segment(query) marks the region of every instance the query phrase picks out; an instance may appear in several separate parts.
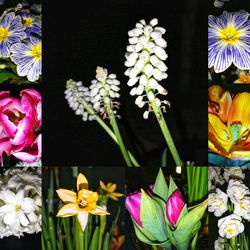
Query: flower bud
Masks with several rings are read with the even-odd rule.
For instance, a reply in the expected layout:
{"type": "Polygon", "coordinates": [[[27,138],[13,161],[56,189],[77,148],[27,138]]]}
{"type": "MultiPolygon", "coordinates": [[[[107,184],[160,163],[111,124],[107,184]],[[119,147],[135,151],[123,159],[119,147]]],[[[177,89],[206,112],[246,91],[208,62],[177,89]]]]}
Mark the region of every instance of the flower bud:
{"type": "Polygon", "coordinates": [[[180,191],[177,189],[169,198],[166,205],[166,215],[168,220],[172,226],[176,226],[177,222],[182,210],[185,205],[185,202],[184,202],[180,191]]]}
{"type": "Polygon", "coordinates": [[[142,223],[140,219],[140,212],[141,196],[141,192],[135,192],[126,197],[125,205],[130,214],[138,225],[142,226],[142,223]]]}

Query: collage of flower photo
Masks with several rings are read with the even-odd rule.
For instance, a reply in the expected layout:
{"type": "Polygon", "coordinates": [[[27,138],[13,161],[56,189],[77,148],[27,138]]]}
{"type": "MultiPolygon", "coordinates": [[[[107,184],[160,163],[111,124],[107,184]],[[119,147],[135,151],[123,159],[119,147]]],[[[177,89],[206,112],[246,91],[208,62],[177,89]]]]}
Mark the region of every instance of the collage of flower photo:
{"type": "Polygon", "coordinates": [[[29,0],[0,0],[0,250],[179,250],[250,250],[250,2],[245,0],[180,0],[176,2],[168,0],[73,1],[68,2],[29,0]]]}

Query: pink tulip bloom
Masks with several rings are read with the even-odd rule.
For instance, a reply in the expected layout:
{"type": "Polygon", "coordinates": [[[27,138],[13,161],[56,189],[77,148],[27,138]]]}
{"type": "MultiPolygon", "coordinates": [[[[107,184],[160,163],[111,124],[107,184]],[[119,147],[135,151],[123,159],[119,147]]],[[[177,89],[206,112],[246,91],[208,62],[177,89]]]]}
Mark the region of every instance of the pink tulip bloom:
{"type": "Polygon", "coordinates": [[[182,210],[185,205],[185,202],[184,202],[180,191],[178,189],[173,193],[172,193],[167,202],[166,207],[166,215],[168,220],[172,226],[176,226],[178,219],[182,210]]]}
{"type": "Polygon", "coordinates": [[[140,210],[141,198],[141,194],[140,192],[136,192],[131,194],[130,194],[127,196],[125,201],[125,205],[130,214],[136,222],[138,225],[142,226],[142,223],[140,219],[140,210]]]}
{"type": "Polygon", "coordinates": [[[41,96],[36,90],[32,89],[26,89],[20,92],[21,100],[11,97],[9,91],[4,91],[0,92],[0,143],[1,147],[0,154],[0,160],[4,151],[9,155],[11,154],[20,160],[27,162],[33,162],[41,157],[41,136],[39,136],[41,128],[41,96]]]}

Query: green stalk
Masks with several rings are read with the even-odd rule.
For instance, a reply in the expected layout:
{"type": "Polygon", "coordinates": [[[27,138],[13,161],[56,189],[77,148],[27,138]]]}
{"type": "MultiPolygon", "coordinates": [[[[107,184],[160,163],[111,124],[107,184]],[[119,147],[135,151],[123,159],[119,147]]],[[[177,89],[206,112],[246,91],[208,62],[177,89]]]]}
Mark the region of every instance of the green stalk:
{"type": "Polygon", "coordinates": [[[78,223],[79,223],[77,219],[77,216],[74,216],[73,221],[74,234],[75,250],[80,250],[79,242],[78,231],[78,223]]]}
{"type": "Polygon", "coordinates": [[[84,250],[84,232],[83,232],[80,224],[78,220],[77,221],[77,225],[78,233],[77,235],[79,243],[79,250],[84,250]]]}
{"type": "Polygon", "coordinates": [[[151,245],[153,250],[157,250],[157,246],[155,245],[151,245]]]}
{"type": "MultiPolygon", "coordinates": [[[[91,108],[89,106],[87,102],[83,100],[81,100],[81,103],[86,110],[87,110],[89,114],[94,115],[95,115],[96,120],[101,126],[113,140],[115,143],[119,145],[118,139],[117,138],[113,131],[107,125],[98,115],[96,115],[95,111],[91,108]]],[[[135,167],[140,167],[140,165],[132,154],[131,152],[127,151],[128,154],[131,161],[135,167]]]]}
{"type": "Polygon", "coordinates": [[[233,250],[237,249],[236,248],[236,238],[234,237],[233,236],[230,240],[230,244],[233,250]]]}
{"type": "Polygon", "coordinates": [[[72,243],[71,235],[70,231],[71,231],[69,218],[64,218],[62,219],[63,225],[63,227],[64,229],[66,242],[67,250],[73,250],[72,243]]]}
{"type": "Polygon", "coordinates": [[[132,164],[130,158],[126,149],[120,133],[116,120],[115,116],[112,110],[109,112],[109,116],[112,127],[118,142],[118,147],[119,145],[122,154],[127,166],[130,167],[132,167],[132,164]]]}
{"type": "Polygon", "coordinates": [[[188,191],[188,202],[191,203],[192,201],[191,192],[192,188],[191,181],[192,167],[187,167],[186,169],[187,173],[186,171],[187,175],[187,179],[188,191]]]}
{"type": "Polygon", "coordinates": [[[105,231],[106,225],[106,216],[104,215],[102,216],[100,216],[100,224],[99,239],[98,250],[101,250],[102,248],[103,243],[103,239],[105,231]]]}
{"type": "Polygon", "coordinates": [[[200,185],[199,185],[201,181],[200,178],[201,167],[196,167],[195,174],[195,179],[193,181],[195,182],[195,186],[194,201],[196,202],[199,198],[199,193],[200,185]]]}
{"type": "MultiPolygon", "coordinates": [[[[178,153],[171,135],[166,122],[162,113],[161,108],[156,105],[155,99],[153,99],[150,103],[151,106],[153,111],[154,112],[160,127],[162,131],[164,137],[169,148],[176,165],[177,166],[183,166],[183,164],[178,153]]],[[[149,81],[147,81],[146,86],[146,92],[148,96],[149,92],[153,93],[154,94],[149,85],[149,81]]]]}

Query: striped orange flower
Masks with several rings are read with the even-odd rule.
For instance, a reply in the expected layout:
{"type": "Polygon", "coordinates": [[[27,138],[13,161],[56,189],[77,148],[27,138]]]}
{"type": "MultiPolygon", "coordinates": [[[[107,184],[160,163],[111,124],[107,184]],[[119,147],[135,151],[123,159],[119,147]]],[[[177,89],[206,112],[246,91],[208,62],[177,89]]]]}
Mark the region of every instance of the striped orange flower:
{"type": "Polygon", "coordinates": [[[246,92],[239,93],[232,98],[228,91],[223,91],[219,86],[213,86],[209,88],[209,102],[208,127],[208,143],[209,149],[216,153],[224,156],[231,159],[246,159],[250,158],[250,93],[246,92]]]}

